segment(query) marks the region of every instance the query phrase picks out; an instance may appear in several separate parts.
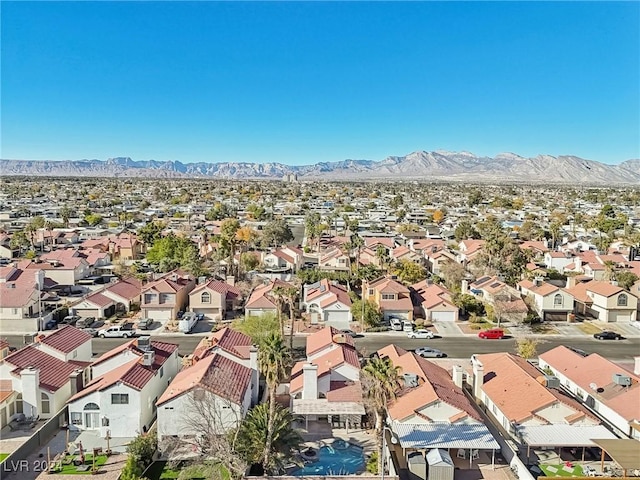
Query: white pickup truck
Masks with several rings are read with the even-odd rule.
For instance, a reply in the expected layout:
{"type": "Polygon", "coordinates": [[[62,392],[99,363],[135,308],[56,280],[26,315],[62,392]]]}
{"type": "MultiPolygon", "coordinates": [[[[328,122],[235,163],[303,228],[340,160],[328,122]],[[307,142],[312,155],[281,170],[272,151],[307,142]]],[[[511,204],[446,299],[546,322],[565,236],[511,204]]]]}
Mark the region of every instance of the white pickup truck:
{"type": "Polygon", "coordinates": [[[98,336],[101,338],[126,338],[133,337],[134,331],[128,326],[120,326],[114,326],[104,329],[98,330],[98,336]]]}

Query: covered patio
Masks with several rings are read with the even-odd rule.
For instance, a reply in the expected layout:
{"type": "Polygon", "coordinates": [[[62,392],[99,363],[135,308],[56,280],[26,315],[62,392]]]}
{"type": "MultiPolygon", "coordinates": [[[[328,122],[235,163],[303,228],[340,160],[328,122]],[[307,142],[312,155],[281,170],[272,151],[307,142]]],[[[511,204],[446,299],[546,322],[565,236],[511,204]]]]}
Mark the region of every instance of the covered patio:
{"type": "Polygon", "coordinates": [[[392,430],[402,450],[403,458],[408,454],[407,450],[421,451],[425,453],[429,450],[438,448],[448,450],[453,459],[462,459],[469,462],[469,468],[473,468],[473,461],[479,459],[481,451],[491,451],[491,467],[495,467],[495,451],[501,448],[487,427],[483,424],[459,424],[441,423],[413,424],[394,422],[392,426],[392,430]]]}
{"type": "Polygon", "coordinates": [[[293,399],[292,406],[292,414],[304,417],[305,423],[305,429],[308,430],[309,420],[316,420],[320,417],[326,417],[328,425],[332,425],[336,421],[334,417],[338,417],[339,423],[345,427],[348,433],[350,427],[354,428],[359,428],[361,424],[361,419],[365,412],[364,406],[360,403],[354,402],[332,402],[327,399],[293,399]]]}
{"type": "Polygon", "coordinates": [[[605,452],[610,456],[613,461],[619,465],[622,470],[622,476],[627,478],[629,471],[635,476],[640,476],[640,442],[634,439],[620,439],[616,438],[612,439],[608,438],[606,439],[593,439],[592,442],[596,445],[601,448],[602,452],[601,457],[601,470],[604,470],[604,456],[605,452]]]}

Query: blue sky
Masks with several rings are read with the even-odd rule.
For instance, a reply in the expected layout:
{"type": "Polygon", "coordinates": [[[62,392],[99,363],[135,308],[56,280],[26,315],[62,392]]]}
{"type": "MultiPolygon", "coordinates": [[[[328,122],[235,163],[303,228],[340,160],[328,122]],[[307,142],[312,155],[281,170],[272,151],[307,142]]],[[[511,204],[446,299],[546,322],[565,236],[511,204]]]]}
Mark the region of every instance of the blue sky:
{"type": "Polygon", "coordinates": [[[611,164],[640,156],[640,3],[600,2],[344,2],[1,2],[2,98],[2,158],[54,160],[129,156],[136,160],[245,161],[303,164],[352,158],[377,160],[418,150],[462,150],[489,156],[508,151],[526,156],[571,154],[611,164]]]}

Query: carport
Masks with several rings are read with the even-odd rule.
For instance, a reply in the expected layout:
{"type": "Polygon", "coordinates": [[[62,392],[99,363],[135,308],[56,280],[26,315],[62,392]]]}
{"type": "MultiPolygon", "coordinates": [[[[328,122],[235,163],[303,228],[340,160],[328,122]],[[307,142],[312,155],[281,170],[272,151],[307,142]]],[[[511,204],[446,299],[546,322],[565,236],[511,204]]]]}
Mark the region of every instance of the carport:
{"type": "Polygon", "coordinates": [[[604,467],[604,456],[605,452],[610,456],[612,460],[620,466],[623,472],[623,477],[627,477],[627,471],[631,470],[636,471],[640,470],[640,441],[633,439],[592,439],[591,441],[602,449],[601,458],[601,471],[604,467]]]}

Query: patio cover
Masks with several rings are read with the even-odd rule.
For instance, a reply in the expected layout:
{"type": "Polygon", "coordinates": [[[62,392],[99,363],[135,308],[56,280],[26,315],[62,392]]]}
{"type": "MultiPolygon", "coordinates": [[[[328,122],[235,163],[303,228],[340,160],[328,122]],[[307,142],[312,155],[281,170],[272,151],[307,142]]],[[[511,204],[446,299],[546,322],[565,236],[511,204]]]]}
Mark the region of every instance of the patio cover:
{"type": "Polygon", "coordinates": [[[452,424],[448,423],[412,424],[397,422],[393,422],[392,429],[403,448],[423,449],[440,448],[483,449],[500,449],[499,445],[487,427],[483,424],[452,424]]]}
{"type": "Polygon", "coordinates": [[[592,439],[592,442],[601,448],[624,470],[631,470],[640,469],[640,441],[633,439],[592,439]]]}
{"type": "Polygon", "coordinates": [[[293,401],[292,412],[297,415],[365,415],[365,410],[362,404],[354,402],[330,402],[326,399],[294,399],[293,401]]]}
{"type": "Polygon", "coordinates": [[[587,426],[560,424],[552,424],[548,425],[522,426],[516,427],[516,433],[523,443],[531,447],[592,447],[596,445],[591,439],[594,438],[613,439],[618,438],[604,426],[600,425],[587,426]]]}

